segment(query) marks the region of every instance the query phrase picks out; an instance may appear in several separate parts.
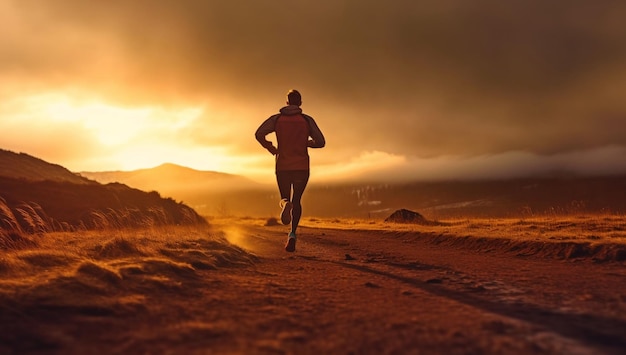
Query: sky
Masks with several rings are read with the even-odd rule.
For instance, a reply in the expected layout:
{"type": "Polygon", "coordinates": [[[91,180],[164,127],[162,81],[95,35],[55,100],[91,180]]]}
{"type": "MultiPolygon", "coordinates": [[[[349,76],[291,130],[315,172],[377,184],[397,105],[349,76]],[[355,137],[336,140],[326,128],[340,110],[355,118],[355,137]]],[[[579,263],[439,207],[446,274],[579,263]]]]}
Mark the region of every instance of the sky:
{"type": "Polygon", "coordinates": [[[135,170],[169,162],[197,169],[241,174],[259,181],[273,181],[273,157],[253,139],[257,126],[283,106],[288,89],[298,89],[303,95],[302,109],[315,119],[327,139],[327,147],[310,151],[312,178],[322,181],[349,179],[411,180],[503,178],[534,175],[572,173],[587,175],[626,173],[626,3],[620,0],[585,1],[581,0],[439,0],[315,0],[185,0],[79,1],[0,0],[0,148],[29,154],[75,171],[135,170]]]}

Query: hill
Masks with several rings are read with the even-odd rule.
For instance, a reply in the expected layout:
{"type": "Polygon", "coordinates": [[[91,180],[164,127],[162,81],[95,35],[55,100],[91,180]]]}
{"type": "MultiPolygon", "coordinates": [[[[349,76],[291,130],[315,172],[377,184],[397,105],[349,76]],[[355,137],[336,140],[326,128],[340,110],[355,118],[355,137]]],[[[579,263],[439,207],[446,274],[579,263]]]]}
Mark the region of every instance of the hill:
{"type": "Polygon", "coordinates": [[[169,163],[152,168],[129,171],[80,172],[81,175],[102,183],[118,182],[147,191],[157,191],[164,196],[170,197],[183,201],[201,214],[210,215],[230,215],[228,214],[261,216],[269,215],[273,210],[277,202],[273,185],[268,187],[241,176],[218,172],[197,170],[169,163]]]}
{"type": "Polygon", "coordinates": [[[64,167],[46,162],[23,153],[19,154],[3,150],[0,153],[0,159],[3,164],[0,169],[0,231],[35,232],[57,230],[94,229],[108,227],[122,227],[145,226],[164,224],[184,224],[207,223],[193,209],[170,198],[162,198],[158,192],[145,192],[116,182],[104,185],[72,173],[64,167]]]}
{"type": "Polygon", "coordinates": [[[195,193],[198,191],[232,190],[245,189],[258,184],[248,179],[241,176],[213,171],[202,171],[170,163],[166,163],[153,168],[124,171],[80,172],[81,176],[103,183],[119,182],[127,185],[133,187],[148,191],[156,190],[165,195],[177,195],[181,193],[192,191],[195,193]]]}
{"type": "Polygon", "coordinates": [[[6,150],[0,149],[0,176],[18,179],[25,179],[31,181],[43,181],[47,180],[54,181],[62,181],[77,184],[92,184],[93,182],[70,171],[60,165],[52,164],[38,158],[29,155],[25,153],[17,153],[6,150]]]}

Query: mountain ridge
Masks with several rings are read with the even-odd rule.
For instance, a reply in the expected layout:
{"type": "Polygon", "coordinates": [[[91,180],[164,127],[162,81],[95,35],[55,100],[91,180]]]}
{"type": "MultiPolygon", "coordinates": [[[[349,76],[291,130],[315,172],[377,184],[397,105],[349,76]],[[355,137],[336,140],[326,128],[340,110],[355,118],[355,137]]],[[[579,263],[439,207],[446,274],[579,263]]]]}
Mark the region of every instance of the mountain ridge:
{"type": "Polygon", "coordinates": [[[168,162],[166,162],[151,168],[145,168],[130,170],[91,171],[81,171],[76,174],[85,177],[97,177],[97,181],[104,182],[100,180],[111,180],[106,182],[120,182],[112,180],[117,178],[127,179],[142,175],[154,173],[165,174],[183,174],[181,173],[204,175],[212,176],[218,178],[244,178],[241,176],[228,173],[214,171],[200,170],[168,162]]]}
{"type": "Polygon", "coordinates": [[[6,231],[35,233],[46,231],[70,231],[78,229],[95,229],[117,227],[132,227],[171,224],[206,224],[205,220],[192,208],[171,198],[163,198],[157,191],[147,192],[119,183],[102,184],[73,173],[63,167],[23,153],[16,153],[6,150],[0,150],[0,238],[6,231]]]}
{"type": "Polygon", "coordinates": [[[16,153],[8,150],[0,149],[0,176],[9,178],[22,179],[33,181],[57,181],[68,182],[78,184],[91,184],[95,182],[72,172],[63,166],[56,164],[47,162],[41,159],[22,152],[16,153]]]}
{"type": "Polygon", "coordinates": [[[152,168],[148,168],[125,171],[108,171],[92,172],[84,171],[77,173],[81,176],[103,183],[119,182],[130,186],[148,191],[156,190],[167,195],[175,195],[184,192],[202,190],[206,191],[225,190],[233,190],[255,188],[261,185],[240,175],[214,171],[198,170],[188,167],[167,162],[152,168]]]}

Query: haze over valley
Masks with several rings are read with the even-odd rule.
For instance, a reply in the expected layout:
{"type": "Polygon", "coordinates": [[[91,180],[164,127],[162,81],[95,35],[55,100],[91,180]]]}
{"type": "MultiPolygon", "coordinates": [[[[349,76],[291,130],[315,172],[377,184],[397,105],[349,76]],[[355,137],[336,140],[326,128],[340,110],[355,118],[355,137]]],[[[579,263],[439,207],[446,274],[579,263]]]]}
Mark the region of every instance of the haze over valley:
{"type": "MultiPolygon", "coordinates": [[[[383,180],[348,180],[336,182],[311,182],[303,201],[307,214],[319,217],[384,218],[398,208],[411,208],[434,218],[464,216],[487,217],[512,217],[557,214],[562,215],[574,213],[626,213],[626,176],[583,177],[561,174],[557,175],[495,180],[488,179],[462,180],[387,182],[383,180]]],[[[200,171],[172,164],[164,164],[151,169],[122,172],[81,172],[80,175],[102,183],[119,182],[147,191],[156,190],[162,194],[188,203],[202,214],[216,216],[224,215],[267,217],[276,215],[279,198],[277,188],[272,184],[260,184],[239,176],[209,171],[200,171]]]]}

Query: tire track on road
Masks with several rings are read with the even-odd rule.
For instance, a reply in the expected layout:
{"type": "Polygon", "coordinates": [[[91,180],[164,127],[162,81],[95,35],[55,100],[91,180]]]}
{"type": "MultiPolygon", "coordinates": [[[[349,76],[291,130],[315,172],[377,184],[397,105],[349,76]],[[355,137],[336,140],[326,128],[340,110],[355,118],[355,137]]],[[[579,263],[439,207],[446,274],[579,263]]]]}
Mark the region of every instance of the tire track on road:
{"type": "Polygon", "coordinates": [[[554,333],[566,338],[578,352],[582,350],[578,344],[583,344],[594,349],[600,349],[604,352],[621,354],[626,347],[626,322],[622,320],[589,313],[567,313],[544,307],[525,301],[523,295],[525,291],[495,280],[483,280],[445,265],[438,265],[418,262],[397,262],[394,254],[387,254],[384,250],[373,253],[358,247],[358,242],[332,241],[315,236],[308,243],[316,244],[320,255],[299,257],[310,261],[328,263],[363,273],[380,276],[397,281],[433,295],[473,307],[482,311],[531,324],[539,330],[554,333]],[[351,255],[365,255],[365,259],[351,255]],[[346,256],[344,261],[339,259],[342,254],[346,256]],[[344,253],[347,249],[351,253],[344,253]]]}

